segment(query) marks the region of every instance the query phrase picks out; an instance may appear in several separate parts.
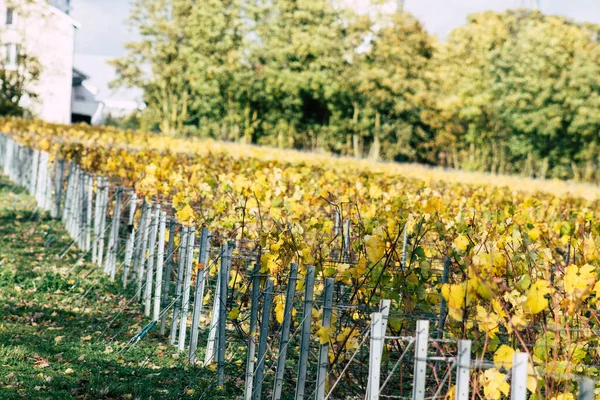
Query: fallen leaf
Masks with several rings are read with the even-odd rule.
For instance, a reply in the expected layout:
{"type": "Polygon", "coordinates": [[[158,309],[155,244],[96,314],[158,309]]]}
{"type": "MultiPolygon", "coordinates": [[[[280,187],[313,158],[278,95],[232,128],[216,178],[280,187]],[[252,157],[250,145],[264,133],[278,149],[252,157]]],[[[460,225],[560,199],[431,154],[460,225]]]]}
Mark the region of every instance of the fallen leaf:
{"type": "Polygon", "coordinates": [[[41,358],[37,360],[36,360],[34,364],[36,367],[41,368],[45,368],[49,366],[50,366],[49,362],[47,359],[41,358]]]}

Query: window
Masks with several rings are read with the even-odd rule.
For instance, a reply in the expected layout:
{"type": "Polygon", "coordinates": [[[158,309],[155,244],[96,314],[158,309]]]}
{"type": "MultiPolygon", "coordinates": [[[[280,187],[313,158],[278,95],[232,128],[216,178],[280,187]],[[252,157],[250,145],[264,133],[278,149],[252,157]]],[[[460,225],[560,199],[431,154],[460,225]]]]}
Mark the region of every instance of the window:
{"type": "Polygon", "coordinates": [[[15,68],[17,67],[18,55],[18,48],[17,44],[11,43],[5,45],[5,66],[8,68],[15,68]]]}
{"type": "Polygon", "coordinates": [[[8,7],[6,13],[6,25],[13,25],[14,21],[14,10],[15,9],[8,7]]]}

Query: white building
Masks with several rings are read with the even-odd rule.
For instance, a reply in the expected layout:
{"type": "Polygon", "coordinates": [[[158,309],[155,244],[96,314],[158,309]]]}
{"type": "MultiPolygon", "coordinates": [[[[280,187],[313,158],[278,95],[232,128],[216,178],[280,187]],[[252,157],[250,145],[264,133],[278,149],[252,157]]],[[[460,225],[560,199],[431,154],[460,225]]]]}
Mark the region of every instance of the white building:
{"type": "Polygon", "coordinates": [[[22,105],[31,110],[35,117],[51,122],[69,123],[73,120],[77,122],[100,123],[102,104],[93,98],[93,92],[84,86],[87,76],[79,71],[74,71],[74,48],[76,31],[81,25],[67,14],[70,8],[70,0],[55,0],[60,9],[43,0],[0,0],[0,48],[4,62],[4,68],[16,69],[18,65],[18,54],[24,54],[37,60],[40,66],[40,78],[29,89],[37,95],[36,99],[25,98],[22,105]]]}

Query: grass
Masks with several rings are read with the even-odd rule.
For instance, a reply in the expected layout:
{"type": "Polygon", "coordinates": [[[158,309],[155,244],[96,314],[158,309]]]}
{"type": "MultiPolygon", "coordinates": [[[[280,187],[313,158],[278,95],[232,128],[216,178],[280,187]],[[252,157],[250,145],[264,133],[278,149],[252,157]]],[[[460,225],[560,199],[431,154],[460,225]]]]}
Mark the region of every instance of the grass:
{"type": "Polygon", "coordinates": [[[100,269],[88,262],[77,262],[81,255],[73,250],[60,260],[59,255],[70,243],[69,237],[58,222],[35,210],[35,203],[22,189],[9,184],[5,178],[0,177],[0,399],[128,399],[233,398],[233,394],[217,390],[215,382],[216,374],[212,371],[188,365],[185,355],[180,353],[158,334],[158,328],[126,352],[118,354],[123,345],[148,322],[135,302],[129,302],[131,293],[124,293],[117,284],[108,280],[100,269]]]}

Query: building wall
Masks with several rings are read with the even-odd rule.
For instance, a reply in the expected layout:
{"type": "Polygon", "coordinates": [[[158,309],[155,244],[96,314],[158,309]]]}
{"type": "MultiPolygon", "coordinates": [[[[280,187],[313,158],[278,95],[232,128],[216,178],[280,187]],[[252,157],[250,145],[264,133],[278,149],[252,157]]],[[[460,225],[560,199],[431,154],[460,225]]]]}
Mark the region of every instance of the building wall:
{"type": "Polygon", "coordinates": [[[8,43],[18,43],[26,54],[37,59],[41,67],[39,81],[31,87],[32,91],[37,94],[38,99],[24,99],[23,106],[28,108],[38,117],[49,122],[70,123],[71,119],[71,105],[75,28],[74,22],[70,17],[42,1],[25,2],[17,0],[0,0],[0,42],[3,46],[8,43]],[[7,6],[15,7],[15,17],[13,25],[6,26],[7,6]]]}

